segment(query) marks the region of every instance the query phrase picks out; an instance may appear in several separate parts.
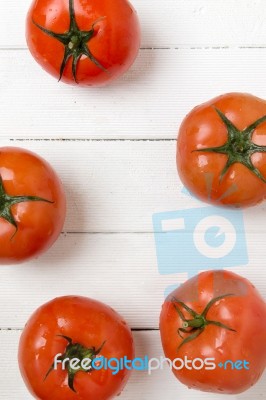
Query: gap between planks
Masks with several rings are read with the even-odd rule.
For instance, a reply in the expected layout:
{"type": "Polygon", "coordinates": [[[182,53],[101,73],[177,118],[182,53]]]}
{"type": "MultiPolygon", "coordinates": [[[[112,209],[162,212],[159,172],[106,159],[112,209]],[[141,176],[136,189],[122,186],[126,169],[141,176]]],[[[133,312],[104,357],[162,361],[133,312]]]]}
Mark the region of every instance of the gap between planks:
{"type": "MultiPolygon", "coordinates": [[[[262,45],[255,45],[239,46],[219,45],[215,46],[215,45],[211,46],[201,45],[202,46],[196,45],[192,45],[188,46],[182,45],[177,45],[175,46],[154,46],[140,47],[139,51],[143,51],[170,50],[222,50],[243,49],[266,49],[266,46],[262,45]]],[[[25,45],[25,47],[12,47],[7,46],[7,47],[3,46],[0,46],[0,51],[28,51],[28,49],[25,45]]]]}

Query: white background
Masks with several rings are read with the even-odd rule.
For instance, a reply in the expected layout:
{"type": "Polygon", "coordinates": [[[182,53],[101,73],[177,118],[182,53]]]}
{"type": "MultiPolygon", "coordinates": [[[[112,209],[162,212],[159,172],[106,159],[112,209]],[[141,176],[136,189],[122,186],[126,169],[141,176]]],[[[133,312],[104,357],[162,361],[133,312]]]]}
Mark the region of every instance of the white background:
{"type": "MultiPolygon", "coordinates": [[[[15,267],[1,267],[0,272],[0,399],[11,400],[31,399],[19,375],[16,358],[18,339],[28,317],[41,304],[59,295],[78,294],[96,298],[109,304],[123,314],[134,331],[138,356],[148,355],[154,357],[162,355],[158,330],[158,318],[166,285],[186,280],[186,274],[171,276],[161,276],[158,271],[152,225],[152,214],[156,212],[178,210],[203,205],[185,196],[175,168],[175,140],[179,124],[192,107],[217,95],[232,91],[250,92],[261,97],[266,97],[266,0],[132,0],[142,23],[142,42],[140,54],[132,69],[121,79],[108,88],[94,89],[67,86],[59,83],[41,70],[31,57],[26,47],[24,36],[24,21],[30,0],[0,0],[1,19],[0,30],[0,144],[20,146],[35,151],[47,159],[55,168],[63,181],[67,195],[68,211],[64,232],[50,251],[38,260],[15,267]]],[[[179,384],[167,369],[149,376],[142,372],[135,372],[120,398],[124,400],[142,399],[191,400],[227,399],[227,396],[208,394],[190,390],[179,384]]],[[[255,284],[262,294],[266,297],[265,242],[265,205],[243,211],[248,244],[249,265],[231,269],[247,277],[255,284]]],[[[256,386],[242,395],[230,396],[232,400],[266,399],[265,375],[256,386]]]]}

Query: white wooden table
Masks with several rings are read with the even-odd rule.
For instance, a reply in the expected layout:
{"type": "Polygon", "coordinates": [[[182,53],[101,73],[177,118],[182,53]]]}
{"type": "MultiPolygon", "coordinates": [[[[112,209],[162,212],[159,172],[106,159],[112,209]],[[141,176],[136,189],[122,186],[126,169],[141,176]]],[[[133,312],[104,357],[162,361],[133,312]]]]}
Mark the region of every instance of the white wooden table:
{"type": "MultiPolygon", "coordinates": [[[[174,276],[160,275],[158,270],[151,215],[158,212],[199,207],[199,203],[182,193],[182,186],[177,176],[175,164],[175,138],[181,120],[192,107],[217,95],[232,91],[250,92],[261,97],[266,97],[266,0],[132,0],[142,23],[142,42],[140,54],[132,69],[121,79],[109,87],[100,89],[87,89],[60,84],[40,69],[27,50],[24,37],[24,19],[31,0],[0,0],[1,19],[0,32],[0,144],[24,147],[37,152],[48,160],[55,168],[63,181],[67,195],[68,211],[64,232],[50,251],[38,260],[14,267],[1,267],[0,272],[0,400],[26,400],[31,398],[20,377],[16,360],[17,346],[21,330],[30,314],[41,304],[59,295],[78,294],[96,298],[111,305],[123,315],[134,330],[138,357],[147,354],[153,358],[162,355],[158,329],[158,318],[166,286],[188,278],[185,272],[174,276]]],[[[191,400],[228,399],[228,396],[208,394],[190,390],[178,383],[166,368],[149,376],[142,372],[135,372],[120,399],[126,400],[141,399],[191,400]]],[[[266,297],[265,239],[266,235],[265,204],[253,209],[244,210],[244,216],[249,260],[248,265],[235,267],[231,269],[249,278],[266,297]]],[[[244,394],[229,397],[234,400],[266,399],[266,380],[265,375],[255,387],[244,394]]]]}

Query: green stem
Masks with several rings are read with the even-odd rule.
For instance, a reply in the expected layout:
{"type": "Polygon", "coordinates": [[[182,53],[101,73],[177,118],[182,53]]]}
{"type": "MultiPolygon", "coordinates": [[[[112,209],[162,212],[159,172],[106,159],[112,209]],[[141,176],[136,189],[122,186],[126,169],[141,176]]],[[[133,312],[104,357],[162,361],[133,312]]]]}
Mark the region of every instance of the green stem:
{"type": "Polygon", "coordinates": [[[221,182],[232,165],[236,163],[239,163],[243,165],[263,182],[266,183],[266,179],[257,168],[253,165],[251,157],[254,153],[266,151],[266,146],[257,146],[252,141],[252,136],[255,130],[258,126],[266,121],[266,114],[251,124],[243,130],[239,130],[218,108],[214,108],[227,129],[227,141],[222,146],[202,148],[193,150],[197,152],[204,152],[222,154],[226,155],[228,157],[224,167],[220,174],[220,180],[221,182]]]}
{"type": "Polygon", "coordinates": [[[72,58],[72,74],[74,79],[77,84],[77,70],[78,64],[82,56],[86,57],[100,69],[105,72],[109,73],[105,67],[94,56],[91,52],[88,46],[88,42],[94,37],[95,33],[95,25],[105,18],[105,17],[98,18],[91,26],[89,31],[83,31],[79,29],[76,19],[74,7],[73,0],[69,0],[69,17],[70,21],[69,30],[63,33],[56,33],[40,25],[33,20],[33,24],[45,34],[53,38],[61,43],[64,47],[64,53],[61,64],[59,72],[59,81],[61,80],[67,64],[70,58],[72,58]]]}
{"type": "MultiPolygon", "coordinates": [[[[70,337],[62,335],[56,335],[66,340],[68,344],[67,345],[64,353],[58,360],[62,362],[65,360],[65,365],[67,369],[68,379],[68,385],[70,389],[74,392],[76,392],[74,385],[74,381],[75,377],[78,372],[88,372],[88,370],[82,367],[82,361],[85,359],[90,359],[92,362],[100,352],[105,344],[105,340],[97,350],[94,346],[88,348],[78,343],[74,343],[70,337]],[[70,364],[72,359],[78,359],[80,363],[77,369],[72,369],[70,364]]],[[[55,368],[53,362],[46,374],[44,378],[44,382],[50,374],[55,368]]],[[[92,372],[93,368],[89,366],[89,371],[92,372]]]]}
{"type": "Polygon", "coordinates": [[[178,347],[178,349],[187,343],[197,338],[205,330],[208,325],[214,325],[222,329],[227,329],[227,330],[236,332],[236,330],[226,325],[219,321],[208,320],[206,317],[210,309],[215,303],[233,295],[231,293],[216,297],[209,301],[202,312],[201,314],[196,313],[193,309],[189,307],[183,302],[173,297],[172,301],[173,305],[179,316],[182,321],[182,327],[178,329],[178,335],[183,339],[181,343],[178,347]],[[179,307],[181,307],[185,310],[192,316],[192,319],[186,319],[183,313],[179,307]],[[181,334],[181,332],[189,335],[185,339],[181,334]]]}
{"type": "Polygon", "coordinates": [[[193,327],[196,328],[200,328],[204,326],[205,324],[205,319],[199,316],[198,315],[195,319],[189,320],[185,320],[182,325],[183,325],[183,328],[193,327]]]}
{"type": "Polygon", "coordinates": [[[12,211],[12,206],[23,202],[44,202],[52,204],[54,202],[37,196],[12,196],[7,194],[4,187],[3,181],[1,175],[0,176],[0,218],[4,219],[12,225],[14,226],[15,230],[15,232],[11,239],[14,237],[18,229],[17,222],[14,217],[12,211]]]}

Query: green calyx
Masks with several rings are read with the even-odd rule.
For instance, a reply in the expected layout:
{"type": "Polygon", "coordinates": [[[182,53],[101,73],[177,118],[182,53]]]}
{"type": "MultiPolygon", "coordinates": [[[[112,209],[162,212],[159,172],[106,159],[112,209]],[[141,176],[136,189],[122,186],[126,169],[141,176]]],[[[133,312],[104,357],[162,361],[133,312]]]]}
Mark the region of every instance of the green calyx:
{"type": "Polygon", "coordinates": [[[50,203],[52,204],[53,202],[43,198],[35,196],[11,196],[6,193],[1,175],[0,176],[0,218],[2,218],[14,226],[15,230],[15,232],[12,238],[14,237],[18,229],[18,226],[16,221],[12,213],[11,207],[16,204],[23,202],[39,201],[43,202],[50,203]]]}
{"type": "Polygon", "coordinates": [[[233,295],[234,294],[226,294],[212,299],[206,306],[201,314],[197,313],[183,302],[173,297],[172,302],[179,316],[183,322],[182,327],[178,329],[178,335],[183,339],[181,343],[178,347],[179,349],[185,344],[197,338],[204,330],[208,325],[214,325],[221,328],[236,332],[237,331],[220,322],[207,319],[207,314],[210,309],[216,302],[233,295]],[[192,319],[186,319],[180,307],[180,306],[184,309],[191,315],[192,319]],[[185,339],[182,334],[189,334],[185,339]]]}
{"type": "Polygon", "coordinates": [[[82,56],[85,56],[99,68],[104,71],[109,72],[101,64],[93,55],[90,50],[87,44],[92,38],[95,32],[94,28],[97,23],[105,17],[102,17],[94,22],[90,30],[86,31],[81,31],[78,26],[75,15],[73,0],[69,0],[69,10],[70,24],[68,32],[62,33],[56,33],[41,26],[33,20],[34,25],[38,27],[42,31],[49,36],[57,40],[63,44],[65,49],[63,58],[60,69],[59,80],[60,81],[64,72],[68,60],[72,57],[72,70],[73,78],[77,84],[77,66],[79,61],[82,56]]]}
{"type": "Polygon", "coordinates": [[[254,153],[261,152],[266,152],[266,146],[261,146],[256,144],[252,142],[252,136],[256,128],[261,124],[266,121],[266,115],[260,118],[254,122],[242,131],[237,128],[219,109],[215,108],[215,110],[223,122],[227,129],[228,139],[224,145],[216,147],[198,149],[197,152],[207,152],[212,153],[225,154],[228,158],[225,166],[221,172],[220,177],[220,181],[221,181],[231,166],[236,163],[240,163],[250,170],[254,174],[261,180],[266,184],[266,179],[256,167],[252,163],[251,157],[254,153]]]}
{"type": "MultiPolygon", "coordinates": [[[[89,360],[93,361],[95,358],[101,351],[105,343],[104,341],[101,346],[97,349],[94,347],[88,348],[78,343],[73,343],[72,339],[66,336],[62,335],[57,336],[64,338],[68,343],[65,350],[64,354],[60,357],[58,359],[63,366],[67,370],[68,376],[68,386],[72,391],[76,392],[74,385],[74,381],[75,375],[79,372],[84,372],[88,373],[93,371],[93,367],[89,365],[86,369],[82,365],[82,360],[89,360]],[[78,360],[79,362],[77,366],[73,369],[71,366],[71,361],[78,360]]],[[[55,363],[54,361],[46,374],[44,380],[46,380],[49,375],[55,368],[55,363]]]]}

